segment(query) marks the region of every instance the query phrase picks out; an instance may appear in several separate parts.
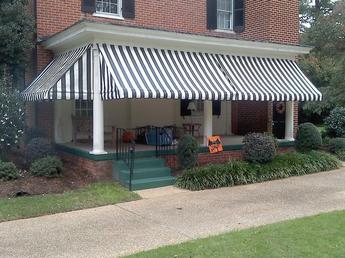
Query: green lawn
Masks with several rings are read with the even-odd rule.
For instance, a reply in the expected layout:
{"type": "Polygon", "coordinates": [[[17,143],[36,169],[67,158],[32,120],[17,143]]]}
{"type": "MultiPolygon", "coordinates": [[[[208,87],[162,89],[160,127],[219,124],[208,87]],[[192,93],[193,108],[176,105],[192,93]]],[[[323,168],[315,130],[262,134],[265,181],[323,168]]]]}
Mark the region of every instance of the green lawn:
{"type": "Polygon", "coordinates": [[[96,183],[84,188],[59,194],[50,194],[37,196],[16,198],[0,198],[0,222],[24,218],[33,217],[82,209],[107,205],[139,199],[139,195],[128,191],[117,184],[108,182],[110,183],[96,183]]]}
{"type": "Polygon", "coordinates": [[[245,258],[254,257],[305,257],[319,258],[336,257],[345,257],[345,211],[341,211],[300,219],[234,232],[229,233],[222,235],[188,242],[178,245],[164,247],[151,251],[137,254],[129,257],[148,257],[152,258],[157,257],[174,258],[217,257],[247,257],[245,258]]]}

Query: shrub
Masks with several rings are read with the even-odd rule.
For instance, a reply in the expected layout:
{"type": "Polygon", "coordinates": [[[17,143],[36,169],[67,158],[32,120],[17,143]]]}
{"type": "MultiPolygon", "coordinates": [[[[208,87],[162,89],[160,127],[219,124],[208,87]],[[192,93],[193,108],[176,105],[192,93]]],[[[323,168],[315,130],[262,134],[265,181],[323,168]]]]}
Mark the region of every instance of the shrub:
{"type": "Polygon", "coordinates": [[[273,160],[276,155],[277,149],[277,145],[276,141],[274,137],[270,135],[259,133],[250,133],[245,136],[243,140],[244,146],[243,151],[244,149],[244,159],[251,162],[265,163],[273,160]]]}
{"type": "Polygon", "coordinates": [[[339,160],[344,161],[345,161],[345,150],[341,150],[341,151],[336,152],[336,155],[339,160]]]}
{"type": "Polygon", "coordinates": [[[28,144],[32,139],[37,138],[42,138],[46,137],[46,134],[42,129],[34,127],[30,127],[32,128],[28,128],[25,133],[25,143],[28,144]]]}
{"type": "Polygon", "coordinates": [[[306,151],[318,149],[321,146],[322,142],[322,138],[320,133],[318,129],[311,123],[304,123],[300,125],[299,125],[296,137],[295,145],[296,143],[296,148],[301,151],[306,151]]]}
{"type": "Polygon", "coordinates": [[[7,181],[17,179],[19,176],[19,171],[16,167],[14,163],[10,162],[4,162],[0,161],[0,181],[7,181]]]}
{"type": "Polygon", "coordinates": [[[187,169],[195,167],[197,163],[198,151],[198,143],[196,139],[193,136],[189,135],[185,135],[179,140],[177,148],[177,154],[179,159],[180,165],[183,169],[187,169]]]}
{"type": "Polygon", "coordinates": [[[46,156],[48,157],[41,158],[33,162],[31,166],[30,167],[30,173],[34,176],[55,177],[59,176],[62,174],[63,168],[63,164],[59,158],[52,156],[46,156]]]}
{"type": "Polygon", "coordinates": [[[324,152],[314,151],[306,153],[287,153],[278,155],[272,162],[264,164],[254,163],[243,161],[231,161],[227,164],[217,165],[212,165],[190,169],[185,171],[183,174],[177,177],[176,185],[181,188],[195,191],[198,190],[210,189],[229,186],[249,184],[259,182],[284,178],[331,170],[334,169],[339,168],[340,164],[338,160],[333,156],[324,152]]]}
{"type": "Polygon", "coordinates": [[[27,160],[28,164],[30,164],[34,161],[41,158],[51,155],[54,155],[55,153],[53,145],[50,143],[48,139],[44,138],[33,138],[29,143],[27,147],[27,160]]]}
{"type": "Polygon", "coordinates": [[[331,111],[329,116],[325,119],[325,126],[326,134],[331,137],[345,137],[345,108],[343,107],[337,107],[331,111]]]}
{"type": "Polygon", "coordinates": [[[336,153],[341,151],[345,151],[345,138],[334,138],[329,141],[329,151],[332,153],[336,153]]]}

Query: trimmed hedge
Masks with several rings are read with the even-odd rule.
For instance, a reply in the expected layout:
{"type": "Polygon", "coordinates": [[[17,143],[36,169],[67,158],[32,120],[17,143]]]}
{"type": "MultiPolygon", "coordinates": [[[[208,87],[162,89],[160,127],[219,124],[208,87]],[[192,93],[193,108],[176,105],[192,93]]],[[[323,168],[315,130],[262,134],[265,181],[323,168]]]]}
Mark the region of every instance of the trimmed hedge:
{"type": "Polygon", "coordinates": [[[27,147],[27,162],[29,165],[36,160],[40,159],[47,156],[51,156],[55,155],[55,152],[54,147],[47,138],[33,138],[29,143],[27,147]]]}
{"type": "Polygon", "coordinates": [[[345,138],[334,138],[329,141],[329,151],[332,153],[337,153],[341,151],[345,151],[345,138]]]}
{"type": "Polygon", "coordinates": [[[286,153],[278,155],[272,162],[264,164],[252,163],[244,161],[231,161],[227,164],[213,165],[186,170],[182,175],[178,176],[176,183],[177,187],[194,191],[224,187],[227,187],[235,185],[242,185],[272,180],[285,178],[293,176],[297,176],[325,171],[336,169],[340,167],[340,161],[331,155],[320,151],[312,151],[307,153],[286,153]]]}
{"type": "Polygon", "coordinates": [[[14,180],[18,178],[19,176],[19,171],[13,162],[6,162],[0,161],[0,181],[5,181],[14,180]]]}
{"type": "Polygon", "coordinates": [[[298,130],[296,135],[296,139],[295,144],[296,142],[296,148],[301,151],[305,151],[314,150],[318,149],[322,144],[322,139],[321,134],[314,124],[310,123],[304,123],[300,125],[299,124],[298,130]]]}
{"type": "Polygon", "coordinates": [[[243,149],[244,159],[250,162],[266,163],[271,161],[275,158],[277,151],[277,142],[275,138],[271,135],[266,134],[262,133],[250,133],[245,136],[243,140],[244,145],[243,149]]]}
{"type": "Polygon", "coordinates": [[[63,170],[63,164],[59,158],[52,156],[48,156],[34,161],[30,167],[30,173],[34,176],[55,177],[57,177],[61,175],[63,170]]]}
{"type": "Polygon", "coordinates": [[[326,134],[330,137],[345,137],[345,107],[335,107],[330,113],[329,117],[326,118],[324,122],[325,122],[325,126],[326,134]]]}
{"type": "Polygon", "coordinates": [[[177,148],[177,155],[179,160],[180,166],[184,169],[189,169],[195,167],[197,163],[198,155],[198,143],[196,139],[192,136],[190,135],[185,135],[179,140],[177,148]]]}

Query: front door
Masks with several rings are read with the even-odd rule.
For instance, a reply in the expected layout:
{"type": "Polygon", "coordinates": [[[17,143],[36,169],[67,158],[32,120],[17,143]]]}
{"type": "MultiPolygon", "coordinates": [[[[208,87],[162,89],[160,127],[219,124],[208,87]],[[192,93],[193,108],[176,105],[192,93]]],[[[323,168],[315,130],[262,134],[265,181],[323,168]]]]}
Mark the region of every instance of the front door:
{"type": "Polygon", "coordinates": [[[272,129],[274,136],[278,138],[279,139],[284,139],[285,137],[285,109],[286,107],[285,102],[274,102],[273,105],[273,127],[272,129]]]}

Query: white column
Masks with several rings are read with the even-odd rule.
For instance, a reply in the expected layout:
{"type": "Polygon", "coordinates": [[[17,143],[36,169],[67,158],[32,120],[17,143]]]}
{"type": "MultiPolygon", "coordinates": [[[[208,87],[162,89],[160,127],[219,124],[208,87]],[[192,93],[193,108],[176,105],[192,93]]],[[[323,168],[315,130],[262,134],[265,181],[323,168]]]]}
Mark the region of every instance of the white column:
{"type": "Polygon", "coordinates": [[[213,132],[213,124],[212,126],[213,120],[213,119],[212,101],[208,101],[204,101],[204,121],[203,125],[204,131],[204,145],[207,146],[209,136],[212,136],[213,132]]]}
{"type": "Polygon", "coordinates": [[[291,102],[286,102],[286,110],[285,127],[285,139],[288,140],[294,140],[294,102],[290,101],[291,102]]]}
{"type": "Polygon", "coordinates": [[[100,66],[99,51],[96,47],[92,51],[93,59],[92,57],[93,63],[93,72],[91,77],[94,91],[93,98],[93,150],[89,153],[96,155],[105,154],[104,145],[104,112],[103,101],[101,96],[100,73],[100,66]]]}

